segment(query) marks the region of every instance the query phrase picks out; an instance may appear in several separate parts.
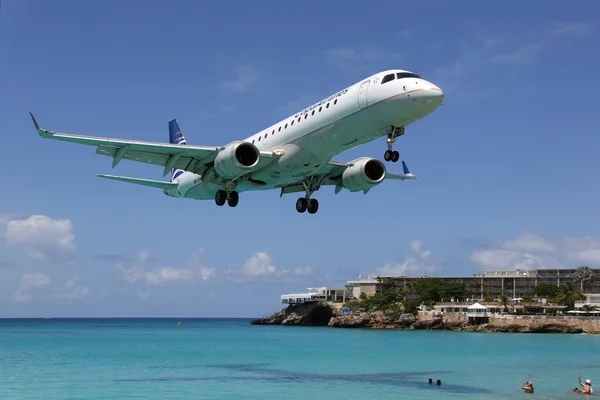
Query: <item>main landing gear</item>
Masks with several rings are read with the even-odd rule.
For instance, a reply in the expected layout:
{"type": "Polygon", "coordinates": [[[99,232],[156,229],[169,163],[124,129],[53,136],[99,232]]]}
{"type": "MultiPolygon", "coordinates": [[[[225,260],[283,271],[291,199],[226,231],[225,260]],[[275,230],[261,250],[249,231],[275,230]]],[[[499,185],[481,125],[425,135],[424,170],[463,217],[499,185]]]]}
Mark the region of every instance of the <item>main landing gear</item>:
{"type": "Polygon", "coordinates": [[[315,199],[306,198],[302,197],[304,198],[299,198],[296,203],[296,209],[299,213],[303,213],[308,210],[308,213],[313,214],[317,212],[319,204],[317,200],[315,199]]]}
{"type": "Polygon", "coordinates": [[[405,127],[394,127],[391,132],[387,136],[387,140],[388,150],[384,154],[384,160],[387,162],[391,161],[396,162],[399,160],[400,156],[398,151],[393,151],[393,145],[395,142],[397,137],[399,137],[403,135],[405,131],[405,127]]]}
{"type": "Polygon", "coordinates": [[[299,213],[303,213],[307,210],[309,214],[314,214],[318,211],[319,205],[318,201],[315,199],[311,199],[311,195],[318,189],[319,183],[315,177],[311,176],[307,182],[303,182],[303,185],[306,191],[305,197],[299,198],[296,203],[296,209],[299,213]]]}
{"type": "Polygon", "coordinates": [[[237,191],[232,191],[218,190],[215,195],[215,203],[219,206],[223,206],[227,202],[230,207],[236,207],[239,201],[239,195],[237,191]]]}

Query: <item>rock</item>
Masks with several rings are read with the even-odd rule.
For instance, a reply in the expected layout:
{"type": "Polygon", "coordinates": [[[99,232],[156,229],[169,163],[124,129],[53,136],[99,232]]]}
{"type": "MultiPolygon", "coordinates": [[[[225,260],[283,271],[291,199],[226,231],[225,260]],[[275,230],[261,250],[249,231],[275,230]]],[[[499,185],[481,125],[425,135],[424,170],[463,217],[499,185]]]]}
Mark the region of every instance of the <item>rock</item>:
{"type": "Polygon", "coordinates": [[[252,325],[290,325],[313,326],[327,326],[330,320],[337,315],[337,308],[326,302],[313,302],[307,303],[290,305],[282,310],[268,317],[251,321],[252,325]]]}
{"type": "Polygon", "coordinates": [[[335,317],[331,318],[327,326],[333,327],[352,328],[363,328],[371,326],[371,314],[364,312],[356,311],[350,313],[335,317]]]}
{"type": "Polygon", "coordinates": [[[441,325],[443,321],[442,318],[438,317],[436,318],[430,319],[418,320],[413,324],[413,328],[416,329],[438,329],[440,325],[441,325]]]}
{"type": "Polygon", "coordinates": [[[410,313],[405,313],[399,316],[398,325],[403,328],[407,328],[414,324],[416,321],[416,319],[414,315],[410,313]]]}

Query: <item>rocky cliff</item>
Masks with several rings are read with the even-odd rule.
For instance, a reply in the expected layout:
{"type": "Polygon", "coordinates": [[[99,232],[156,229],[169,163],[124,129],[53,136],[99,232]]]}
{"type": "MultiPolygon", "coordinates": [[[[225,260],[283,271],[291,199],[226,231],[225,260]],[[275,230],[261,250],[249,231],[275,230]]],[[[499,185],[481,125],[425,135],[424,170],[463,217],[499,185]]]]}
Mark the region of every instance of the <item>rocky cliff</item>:
{"type": "Polygon", "coordinates": [[[362,309],[346,314],[341,315],[337,306],[326,302],[304,304],[291,305],[276,313],[266,318],[254,320],[250,323],[257,325],[284,325],[327,326],[341,328],[401,329],[428,330],[450,330],[476,332],[509,332],[532,333],[581,333],[600,334],[600,319],[592,319],[570,318],[561,319],[541,316],[531,317],[522,317],[490,318],[488,323],[479,325],[469,325],[468,319],[464,316],[452,314],[436,315],[414,315],[397,311],[377,312],[367,312],[362,309]]]}
{"type": "Polygon", "coordinates": [[[507,332],[530,333],[581,333],[600,334],[600,320],[594,320],[575,318],[558,319],[541,316],[532,317],[516,318],[509,317],[505,318],[490,318],[488,323],[477,325],[469,325],[468,319],[464,316],[448,314],[442,316],[426,315],[420,315],[415,318],[412,314],[400,314],[391,312],[385,313],[377,312],[369,313],[362,311],[356,311],[351,313],[332,318],[328,325],[334,327],[373,328],[447,330],[478,332],[507,332]]]}
{"type": "Polygon", "coordinates": [[[331,304],[326,302],[317,302],[313,303],[307,303],[290,305],[278,312],[268,317],[251,321],[251,324],[258,325],[290,325],[313,326],[327,326],[330,320],[338,314],[338,308],[331,304]]]}

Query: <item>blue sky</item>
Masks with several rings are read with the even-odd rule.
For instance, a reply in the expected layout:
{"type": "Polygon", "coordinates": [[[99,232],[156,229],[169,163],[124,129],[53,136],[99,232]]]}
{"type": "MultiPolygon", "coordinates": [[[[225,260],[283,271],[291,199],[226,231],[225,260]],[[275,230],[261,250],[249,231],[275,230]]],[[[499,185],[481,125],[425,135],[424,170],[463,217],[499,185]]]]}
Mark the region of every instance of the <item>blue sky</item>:
{"type": "MultiPolygon", "coordinates": [[[[4,0],[1,5],[0,26],[0,149],[2,193],[0,203],[0,317],[63,316],[260,316],[279,309],[279,295],[315,286],[340,285],[362,272],[419,275],[470,275],[484,270],[588,265],[600,268],[599,155],[598,71],[599,2],[579,2],[577,7],[565,7],[564,2],[544,1],[488,3],[431,1],[406,5],[396,1],[351,2],[312,2],[80,1],[4,0]],[[297,214],[294,194],[279,198],[279,192],[242,193],[237,208],[217,208],[213,202],[168,198],[158,190],[95,178],[100,172],[162,180],[162,168],[124,161],[111,171],[111,158],[95,155],[95,148],[38,138],[27,113],[32,109],[43,127],[63,132],[167,142],[167,121],[177,117],[189,144],[220,145],[243,138],[371,74],[391,67],[411,70],[443,87],[446,102],[430,116],[409,127],[396,146],[418,181],[386,182],[365,195],[324,188],[316,194],[321,206],[317,215],[297,214]]],[[[386,147],[383,138],[336,157],[344,162],[360,156],[382,157],[386,147]]],[[[400,164],[389,164],[390,169],[400,171],[400,164]]]]}

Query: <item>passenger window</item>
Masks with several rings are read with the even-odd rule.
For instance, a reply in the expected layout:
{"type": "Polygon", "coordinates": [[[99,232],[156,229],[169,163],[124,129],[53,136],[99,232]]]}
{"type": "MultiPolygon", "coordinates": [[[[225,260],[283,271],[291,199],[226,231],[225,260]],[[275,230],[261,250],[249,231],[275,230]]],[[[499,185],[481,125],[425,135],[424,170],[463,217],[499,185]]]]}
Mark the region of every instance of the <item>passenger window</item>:
{"type": "Polygon", "coordinates": [[[386,83],[395,79],[395,75],[393,74],[387,74],[382,80],[381,84],[382,84],[386,83]]]}
{"type": "Polygon", "coordinates": [[[264,137],[267,138],[268,134],[267,132],[264,137]]]}
{"type": "Polygon", "coordinates": [[[293,126],[294,122],[294,120],[291,121],[291,126],[293,126]]]}
{"type": "Polygon", "coordinates": [[[322,108],[322,107],[323,106],[319,107],[319,112],[321,112],[322,108]]]}
{"type": "Polygon", "coordinates": [[[314,115],[315,111],[314,109],[311,114],[312,115],[314,115]]]}
{"type": "Polygon", "coordinates": [[[275,129],[273,129],[272,134],[273,136],[275,132],[275,129]]]}
{"type": "Polygon", "coordinates": [[[278,129],[279,133],[281,130],[281,125],[278,129]]]}
{"type": "Polygon", "coordinates": [[[252,140],[252,144],[256,143],[255,142],[255,140],[252,140]]]}
{"type": "Polygon", "coordinates": [[[333,101],[335,102],[333,103],[334,105],[337,104],[337,99],[333,101]]]}
{"type": "Polygon", "coordinates": [[[329,103],[327,103],[326,106],[326,108],[329,108],[329,103]]]}
{"type": "Polygon", "coordinates": [[[284,129],[287,129],[288,124],[286,123],[284,127],[284,129]]]}
{"type": "Polygon", "coordinates": [[[298,117],[298,122],[302,121],[301,120],[301,117],[298,117]]]}
{"type": "Polygon", "coordinates": [[[261,141],[261,137],[259,137],[258,139],[259,143],[261,141]]]}

